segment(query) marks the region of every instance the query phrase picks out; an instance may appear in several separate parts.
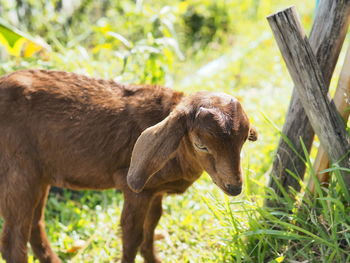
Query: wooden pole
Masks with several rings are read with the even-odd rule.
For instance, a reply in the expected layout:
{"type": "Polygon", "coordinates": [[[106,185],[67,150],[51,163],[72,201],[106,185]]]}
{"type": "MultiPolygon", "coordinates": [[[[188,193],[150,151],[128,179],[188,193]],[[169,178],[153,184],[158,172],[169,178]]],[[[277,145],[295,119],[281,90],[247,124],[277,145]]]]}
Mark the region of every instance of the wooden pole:
{"type": "MultiPolygon", "coordinates": [[[[349,107],[350,105],[350,48],[350,44],[345,57],[345,60],[340,74],[338,83],[335,94],[333,100],[336,107],[338,111],[342,117],[345,123],[346,123],[349,117],[350,111],[349,107]]],[[[328,173],[322,173],[325,169],[329,168],[329,160],[327,154],[321,145],[320,145],[314,164],[314,170],[319,181],[323,185],[328,185],[330,177],[328,173]]],[[[308,187],[313,194],[315,190],[315,183],[312,177],[309,181],[308,187]]]]}
{"type": "MultiPolygon", "coordinates": [[[[274,34],[276,40],[291,76],[294,82],[296,90],[310,122],[332,162],[337,163],[342,167],[350,168],[350,160],[348,155],[350,151],[350,142],[344,123],[335,106],[328,96],[327,91],[327,85],[325,81],[320,67],[307,38],[302,28],[297,15],[295,7],[292,7],[268,17],[268,20],[274,34]]],[[[350,172],[341,172],[347,188],[350,190],[350,172]]]]}
{"type": "MultiPolygon", "coordinates": [[[[350,0],[320,0],[315,19],[310,36],[310,44],[322,71],[325,83],[325,91],[328,91],[328,87],[349,25],[350,19],[350,0]]],[[[296,88],[294,88],[292,97],[282,132],[294,146],[295,151],[304,156],[300,138],[302,139],[308,151],[310,151],[314,136],[314,132],[306,115],[296,91],[296,88]]],[[[271,173],[271,178],[276,177],[288,193],[290,187],[298,191],[300,190],[300,184],[290,174],[286,172],[288,170],[303,179],[305,170],[305,164],[294,152],[281,137],[276,153],[271,173]]],[[[275,181],[271,179],[269,184],[280,196],[281,194],[275,181]]],[[[267,201],[267,206],[273,206],[274,202],[267,201]]]]}

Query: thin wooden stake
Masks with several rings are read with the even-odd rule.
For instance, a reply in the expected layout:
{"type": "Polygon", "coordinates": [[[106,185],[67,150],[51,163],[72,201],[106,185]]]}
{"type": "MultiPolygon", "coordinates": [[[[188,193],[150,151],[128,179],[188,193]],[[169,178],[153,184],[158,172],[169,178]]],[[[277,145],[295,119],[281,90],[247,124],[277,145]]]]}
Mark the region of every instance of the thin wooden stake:
{"type": "MultiPolygon", "coordinates": [[[[345,57],[345,60],[340,74],[338,83],[335,94],[333,100],[336,107],[346,124],[348,120],[350,112],[349,105],[350,107],[350,44],[345,57]]],[[[329,168],[329,161],[328,156],[323,147],[320,145],[314,164],[314,170],[321,185],[328,185],[330,178],[329,173],[322,173],[325,169],[329,168]]],[[[311,193],[314,193],[315,189],[315,183],[312,177],[309,181],[308,187],[311,193]]]]}

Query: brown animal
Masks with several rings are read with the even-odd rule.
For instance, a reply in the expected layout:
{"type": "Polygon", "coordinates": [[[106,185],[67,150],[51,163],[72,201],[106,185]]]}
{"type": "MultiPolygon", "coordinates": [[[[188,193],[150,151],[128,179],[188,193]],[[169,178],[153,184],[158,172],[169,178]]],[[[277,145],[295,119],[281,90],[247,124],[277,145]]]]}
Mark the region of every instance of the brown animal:
{"type": "Polygon", "coordinates": [[[0,80],[0,213],[4,219],[1,241],[1,256],[9,263],[27,263],[27,241],[31,244],[35,256],[42,262],[61,262],[52,250],[47,239],[44,227],[44,207],[50,186],[66,187],[72,189],[102,189],[114,188],[122,190],[125,198],[121,221],[123,244],[122,263],[133,263],[139,246],[146,263],[160,262],[155,255],[153,246],[154,230],[162,214],[162,196],[169,193],[182,193],[206,170],[221,190],[230,195],[237,195],[241,192],[242,176],[240,165],[240,152],[245,140],[256,140],[257,136],[239,102],[230,96],[222,93],[200,92],[185,97],[182,93],[158,86],[137,85],[127,86],[108,81],[65,72],[40,70],[23,70],[4,76],[0,80]]]}

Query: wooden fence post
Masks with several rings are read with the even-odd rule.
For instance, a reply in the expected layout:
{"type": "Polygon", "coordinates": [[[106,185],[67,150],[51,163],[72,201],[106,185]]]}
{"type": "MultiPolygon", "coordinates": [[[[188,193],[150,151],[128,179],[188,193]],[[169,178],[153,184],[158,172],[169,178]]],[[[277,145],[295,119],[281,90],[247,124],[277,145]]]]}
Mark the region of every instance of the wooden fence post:
{"type": "MultiPolygon", "coordinates": [[[[350,45],[347,51],[338,82],[337,88],[333,100],[335,105],[338,111],[342,117],[345,123],[347,122],[350,112],[349,110],[350,102],[350,45]]],[[[321,145],[320,145],[314,164],[314,170],[317,177],[321,185],[327,185],[330,179],[328,172],[324,173],[320,173],[329,167],[329,160],[327,154],[321,145]]],[[[308,187],[311,193],[314,193],[315,189],[315,183],[313,179],[314,178],[310,178],[308,185],[308,187]]]]}
{"type": "MultiPolygon", "coordinates": [[[[323,88],[327,91],[341,48],[343,44],[350,20],[350,0],[321,0],[318,6],[316,16],[310,36],[310,44],[320,66],[324,78],[325,84],[323,88]]],[[[295,150],[301,155],[304,156],[300,140],[302,139],[308,151],[310,151],[314,136],[314,132],[306,115],[296,91],[294,87],[292,98],[282,132],[294,146],[295,150]]],[[[271,171],[271,177],[276,177],[284,188],[289,192],[289,186],[298,191],[300,190],[300,184],[291,175],[286,172],[288,170],[303,179],[305,168],[304,162],[299,158],[281,137],[271,171]]],[[[269,186],[273,188],[280,195],[277,184],[271,179],[269,186]]],[[[273,206],[274,202],[267,201],[267,205],[273,206]]]]}
{"type": "MultiPolygon", "coordinates": [[[[349,157],[350,147],[350,142],[343,120],[337,111],[335,105],[329,98],[327,92],[327,85],[324,79],[322,72],[312,49],[299,21],[295,8],[292,7],[268,17],[268,20],[288,69],[293,80],[298,94],[310,122],[332,162],[337,163],[342,167],[350,168],[350,161],[349,157]]],[[[350,190],[350,172],[341,172],[347,188],[350,190]]]]}

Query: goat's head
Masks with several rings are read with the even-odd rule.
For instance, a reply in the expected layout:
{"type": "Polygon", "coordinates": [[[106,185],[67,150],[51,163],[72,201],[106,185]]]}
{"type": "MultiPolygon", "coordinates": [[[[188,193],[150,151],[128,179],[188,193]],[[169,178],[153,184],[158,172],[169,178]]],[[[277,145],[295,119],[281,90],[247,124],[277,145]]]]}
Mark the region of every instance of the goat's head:
{"type": "Polygon", "coordinates": [[[136,192],[140,192],[150,177],[162,168],[168,160],[172,158],[184,136],[186,136],[190,142],[190,148],[195,158],[201,167],[206,170],[216,184],[226,193],[230,195],[236,195],[240,194],[242,187],[242,174],[240,162],[240,154],[242,146],[247,139],[253,141],[257,140],[257,133],[255,129],[250,126],[248,118],[239,102],[234,98],[223,93],[198,92],[184,99],[171,113],[168,117],[161,122],[145,130],[138,139],[134,147],[127,179],[129,187],[136,192]]]}

